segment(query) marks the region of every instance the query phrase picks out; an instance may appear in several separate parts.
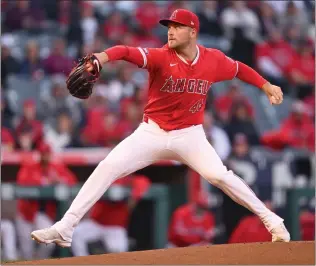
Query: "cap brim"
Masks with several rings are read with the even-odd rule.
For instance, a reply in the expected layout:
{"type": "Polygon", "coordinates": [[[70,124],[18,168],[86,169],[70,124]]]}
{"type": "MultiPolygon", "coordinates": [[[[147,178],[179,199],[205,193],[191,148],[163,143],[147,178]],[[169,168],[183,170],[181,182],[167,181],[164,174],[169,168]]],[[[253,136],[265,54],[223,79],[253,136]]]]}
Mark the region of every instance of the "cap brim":
{"type": "Polygon", "coordinates": [[[159,21],[160,24],[167,27],[170,22],[175,22],[169,19],[163,19],[159,21]]]}
{"type": "Polygon", "coordinates": [[[160,24],[167,27],[170,22],[177,23],[185,26],[188,26],[176,20],[164,19],[163,19],[159,21],[160,24]]]}

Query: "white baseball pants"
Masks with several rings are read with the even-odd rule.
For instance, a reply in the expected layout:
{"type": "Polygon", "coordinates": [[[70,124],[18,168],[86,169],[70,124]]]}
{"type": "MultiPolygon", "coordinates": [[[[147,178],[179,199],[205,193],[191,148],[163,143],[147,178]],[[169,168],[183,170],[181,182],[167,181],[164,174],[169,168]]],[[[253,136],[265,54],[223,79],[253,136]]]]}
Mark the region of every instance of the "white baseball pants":
{"type": "Polygon", "coordinates": [[[53,225],[53,221],[44,213],[38,212],[35,217],[34,223],[29,222],[19,215],[16,217],[17,234],[20,246],[21,255],[24,259],[28,259],[37,258],[42,259],[49,258],[53,252],[54,248],[54,245],[39,245],[37,250],[34,247],[35,242],[30,237],[32,231],[38,228],[44,228],[49,227],[53,225]]]}
{"type": "Polygon", "coordinates": [[[72,250],[74,256],[86,256],[90,255],[88,249],[88,243],[95,241],[101,240],[104,244],[107,249],[110,253],[123,252],[128,252],[128,237],[127,230],[120,226],[104,226],[98,223],[91,219],[84,219],[77,227],[73,235],[72,250]]]}
{"type": "Polygon", "coordinates": [[[116,146],[108,155],[105,159],[101,161],[81,189],[61,221],[57,222],[54,226],[64,239],[71,241],[74,229],[85,214],[100,198],[114,181],[120,178],[128,175],[138,170],[161,160],[177,160],[187,165],[197,172],[209,182],[222,190],[235,201],[248,209],[260,217],[269,231],[276,226],[283,222],[283,219],[273,213],[260,201],[249,187],[237,176],[226,168],[210,143],[208,142],[202,125],[192,126],[188,128],[166,132],[160,128],[157,124],[150,120],[148,123],[142,122],[138,128],[128,137],[116,146]]]}
{"type": "Polygon", "coordinates": [[[3,257],[1,258],[5,258],[7,260],[17,260],[18,258],[17,249],[17,245],[16,230],[12,221],[6,219],[2,219],[1,222],[1,236],[3,257]]]}

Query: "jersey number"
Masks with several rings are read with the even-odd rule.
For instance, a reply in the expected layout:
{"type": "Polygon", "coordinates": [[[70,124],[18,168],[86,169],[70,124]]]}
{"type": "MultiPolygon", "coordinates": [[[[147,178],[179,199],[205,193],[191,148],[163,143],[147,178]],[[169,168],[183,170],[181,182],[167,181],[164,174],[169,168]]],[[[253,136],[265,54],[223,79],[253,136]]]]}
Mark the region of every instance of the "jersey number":
{"type": "Polygon", "coordinates": [[[202,99],[199,100],[191,107],[189,111],[192,113],[194,113],[199,112],[202,108],[204,104],[204,100],[202,99]]]}

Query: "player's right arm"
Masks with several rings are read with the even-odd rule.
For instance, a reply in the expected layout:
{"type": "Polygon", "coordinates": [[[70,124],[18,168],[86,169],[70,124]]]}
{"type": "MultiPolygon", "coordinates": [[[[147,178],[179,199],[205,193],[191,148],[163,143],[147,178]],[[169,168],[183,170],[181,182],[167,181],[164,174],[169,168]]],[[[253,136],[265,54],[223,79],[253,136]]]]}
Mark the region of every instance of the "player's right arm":
{"type": "Polygon", "coordinates": [[[162,48],[149,48],[133,47],[122,45],[118,45],[107,49],[103,52],[94,54],[99,60],[102,65],[108,62],[119,60],[123,60],[134,64],[141,68],[148,69],[146,70],[153,71],[160,67],[159,66],[162,61],[162,48]]]}

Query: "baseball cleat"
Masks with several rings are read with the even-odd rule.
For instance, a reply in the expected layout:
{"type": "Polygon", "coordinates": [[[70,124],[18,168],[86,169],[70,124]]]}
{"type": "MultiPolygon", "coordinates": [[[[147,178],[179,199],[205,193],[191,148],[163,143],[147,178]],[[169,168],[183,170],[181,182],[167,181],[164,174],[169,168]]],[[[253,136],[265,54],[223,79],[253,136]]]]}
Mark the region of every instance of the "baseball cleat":
{"type": "Polygon", "coordinates": [[[272,242],[289,242],[290,240],[290,235],[283,223],[280,224],[280,225],[271,230],[272,238],[272,242]]]}
{"type": "Polygon", "coordinates": [[[46,228],[39,230],[33,231],[31,234],[31,238],[39,243],[49,244],[54,243],[59,246],[62,247],[69,247],[71,246],[71,242],[63,239],[62,237],[57,231],[54,227],[48,227],[50,228],[46,228]]]}

